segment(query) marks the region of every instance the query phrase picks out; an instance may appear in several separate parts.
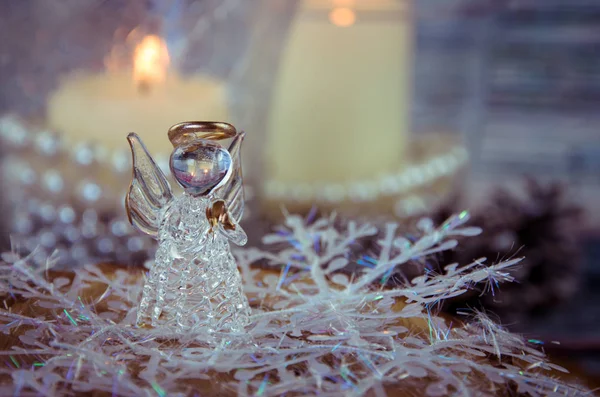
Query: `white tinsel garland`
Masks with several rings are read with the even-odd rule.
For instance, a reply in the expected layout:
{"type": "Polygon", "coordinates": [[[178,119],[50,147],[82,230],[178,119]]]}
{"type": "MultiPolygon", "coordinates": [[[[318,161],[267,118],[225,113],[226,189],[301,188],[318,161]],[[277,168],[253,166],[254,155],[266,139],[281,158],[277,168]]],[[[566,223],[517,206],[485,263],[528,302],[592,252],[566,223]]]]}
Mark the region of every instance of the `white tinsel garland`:
{"type": "Polygon", "coordinates": [[[118,396],[162,396],[207,395],[198,385],[209,385],[216,395],[236,394],[265,396],[294,395],[385,395],[400,388],[414,394],[431,396],[492,394],[509,389],[533,396],[584,395],[585,389],[563,383],[549,376],[546,370],[565,370],[548,362],[542,353],[517,336],[505,331],[479,312],[469,324],[453,326],[431,312],[441,300],[464,293],[473,283],[513,281],[507,270],[519,262],[519,258],[484,267],[483,258],[463,267],[447,266],[444,274],[420,276],[402,288],[388,289],[378,288],[394,269],[410,260],[456,247],[453,237],[478,235],[479,229],[463,226],[468,219],[467,212],[453,217],[436,229],[428,219],[418,223],[424,235],[413,243],[396,234],[397,224],[388,224],[379,243],[382,249],[378,258],[362,257],[363,271],[351,277],[341,271],[350,261],[347,257],[351,243],[377,233],[376,227],[349,222],[343,232],[335,229],[333,217],[318,220],[309,225],[301,217],[287,216],[284,228],[264,238],[264,242],[282,248],[271,253],[252,248],[235,252],[244,278],[244,288],[253,308],[252,323],[243,334],[208,334],[193,331],[185,335],[168,334],[158,329],[135,328],[134,321],[143,280],[122,269],[107,275],[100,266],[87,266],[75,270],[73,280],[61,276],[49,282],[47,276],[52,260],[45,269],[33,267],[29,260],[6,252],[0,265],[0,292],[6,300],[26,300],[29,310],[19,313],[7,307],[0,312],[1,330],[6,336],[20,331],[16,345],[2,353],[9,364],[0,369],[4,379],[0,389],[0,395],[71,395],[78,392],[99,391],[118,396]],[[279,277],[252,266],[259,260],[282,266],[279,277]],[[424,320],[427,332],[415,331],[405,320],[424,320]],[[91,300],[85,298],[88,290],[100,287],[105,291],[91,300]]]}

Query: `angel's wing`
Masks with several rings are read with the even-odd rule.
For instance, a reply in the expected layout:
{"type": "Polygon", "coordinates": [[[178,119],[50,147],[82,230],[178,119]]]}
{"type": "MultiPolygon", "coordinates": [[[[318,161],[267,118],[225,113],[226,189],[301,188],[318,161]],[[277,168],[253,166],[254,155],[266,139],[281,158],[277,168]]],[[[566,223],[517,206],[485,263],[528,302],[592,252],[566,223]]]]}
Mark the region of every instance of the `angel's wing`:
{"type": "Polygon", "coordinates": [[[160,212],[173,198],[171,188],[165,176],[151,157],[138,135],[134,133],[130,133],[127,138],[130,145],[133,159],[133,178],[128,192],[125,201],[126,208],[129,219],[132,225],[142,232],[147,234],[154,238],[157,238],[160,219],[160,212]]]}
{"type": "Polygon", "coordinates": [[[230,217],[236,224],[239,223],[243,215],[244,207],[244,196],[242,170],[241,157],[241,146],[246,132],[241,131],[233,139],[228,149],[232,159],[232,174],[228,180],[216,193],[216,198],[224,199],[230,217]]]}

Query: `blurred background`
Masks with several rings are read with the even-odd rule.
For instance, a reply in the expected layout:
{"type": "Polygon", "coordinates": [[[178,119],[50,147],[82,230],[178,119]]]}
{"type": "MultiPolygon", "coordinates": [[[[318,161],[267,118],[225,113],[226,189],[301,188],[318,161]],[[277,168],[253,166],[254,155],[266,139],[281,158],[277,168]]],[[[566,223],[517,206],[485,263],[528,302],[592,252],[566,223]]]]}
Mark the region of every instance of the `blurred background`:
{"type": "Polygon", "coordinates": [[[130,229],[124,214],[123,197],[130,178],[130,157],[124,136],[131,131],[138,132],[162,168],[168,173],[168,127],[183,120],[224,120],[248,132],[243,152],[248,208],[245,223],[252,242],[258,244],[264,231],[281,219],[281,208],[302,213],[336,210],[345,217],[366,217],[372,221],[398,220],[409,231],[413,220],[424,215],[442,221],[446,215],[468,209],[485,232],[430,267],[487,256],[491,260],[523,255],[527,258],[515,276],[519,283],[483,293],[478,290],[445,308],[452,313],[467,306],[491,311],[509,328],[523,333],[583,376],[600,377],[600,216],[596,209],[600,194],[600,2],[590,0],[134,0],[0,1],[0,100],[2,248],[32,255],[41,266],[49,256],[61,266],[75,266],[104,260],[137,266],[153,254],[154,243],[130,229]]]}

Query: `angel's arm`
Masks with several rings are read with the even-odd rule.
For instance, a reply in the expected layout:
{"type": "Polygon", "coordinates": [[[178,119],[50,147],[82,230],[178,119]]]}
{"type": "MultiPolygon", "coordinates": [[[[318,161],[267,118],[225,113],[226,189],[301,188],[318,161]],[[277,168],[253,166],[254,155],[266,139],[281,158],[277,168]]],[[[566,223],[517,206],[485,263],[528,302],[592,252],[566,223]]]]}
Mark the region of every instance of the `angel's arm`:
{"type": "Polygon", "coordinates": [[[239,224],[243,215],[244,207],[244,197],[241,158],[241,146],[245,133],[241,132],[236,134],[228,149],[232,159],[232,173],[229,179],[217,192],[217,198],[213,203],[207,215],[218,228],[224,234],[233,242],[238,245],[244,245],[247,240],[246,234],[239,224]]]}

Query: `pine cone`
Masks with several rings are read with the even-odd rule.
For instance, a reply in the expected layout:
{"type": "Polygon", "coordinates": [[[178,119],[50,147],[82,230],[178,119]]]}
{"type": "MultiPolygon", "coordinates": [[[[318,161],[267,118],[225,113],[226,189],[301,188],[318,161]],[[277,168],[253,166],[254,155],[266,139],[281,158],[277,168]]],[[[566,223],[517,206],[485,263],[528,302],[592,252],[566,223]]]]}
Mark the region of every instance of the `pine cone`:
{"type": "MultiPolygon", "coordinates": [[[[545,185],[528,178],[525,183],[524,198],[503,188],[491,195],[489,203],[483,210],[474,214],[471,224],[484,228],[481,236],[462,240],[457,249],[440,255],[437,265],[438,270],[451,263],[467,264],[480,257],[487,257],[489,263],[512,257],[526,257],[521,265],[513,274],[517,281],[485,289],[483,285],[475,286],[472,292],[457,297],[446,303],[446,309],[451,312],[467,307],[485,309],[497,314],[504,323],[513,323],[525,317],[540,315],[573,295],[579,283],[581,264],[581,250],[577,240],[578,221],[582,212],[580,208],[567,201],[564,187],[557,183],[545,185]]],[[[441,223],[452,213],[457,212],[458,208],[445,207],[432,216],[441,223]]]]}

